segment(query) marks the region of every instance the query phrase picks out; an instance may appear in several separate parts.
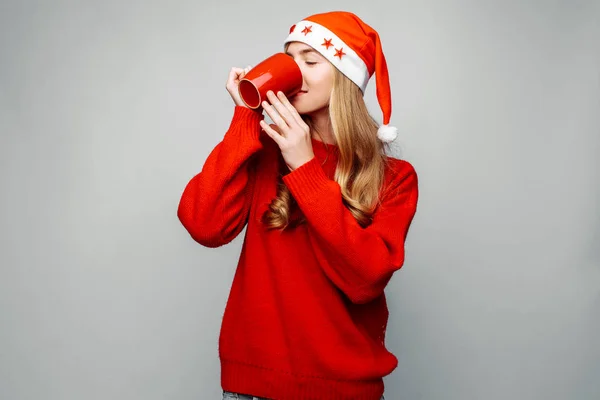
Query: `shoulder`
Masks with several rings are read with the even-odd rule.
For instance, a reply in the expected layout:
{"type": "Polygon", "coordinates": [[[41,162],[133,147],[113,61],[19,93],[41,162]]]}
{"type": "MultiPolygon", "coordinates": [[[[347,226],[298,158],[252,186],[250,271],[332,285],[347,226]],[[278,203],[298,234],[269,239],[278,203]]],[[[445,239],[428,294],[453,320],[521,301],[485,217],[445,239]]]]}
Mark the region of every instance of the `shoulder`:
{"type": "Polygon", "coordinates": [[[415,180],[416,184],[418,180],[418,176],[415,168],[409,161],[401,159],[394,158],[388,156],[386,162],[385,175],[385,179],[387,183],[392,184],[396,183],[397,184],[407,179],[415,180]]]}
{"type": "Polygon", "coordinates": [[[418,175],[414,166],[408,161],[387,156],[386,165],[384,176],[384,184],[382,192],[382,201],[402,198],[403,203],[416,205],[418,198],[418,175]]]}
{"type": "Polygon", "coordinates": [[[416,170],[413,165],[409,161],[402,159],[395,158],[390,156],[386,156],[387,163],[386,170],[386,174],[390,175],[395,176],[399,174],[411,174],[417,175],[416,170]]]}

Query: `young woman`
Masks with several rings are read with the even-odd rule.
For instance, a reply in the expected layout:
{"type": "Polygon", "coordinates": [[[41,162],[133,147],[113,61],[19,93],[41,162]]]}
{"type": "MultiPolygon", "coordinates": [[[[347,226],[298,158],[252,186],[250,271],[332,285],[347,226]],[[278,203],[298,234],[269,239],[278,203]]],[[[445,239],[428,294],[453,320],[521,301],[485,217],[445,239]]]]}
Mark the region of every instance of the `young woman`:
{"type": "Polygon", "coordinates": [[[387,67],[377,32],[350,12],[330,12],[311,16],[292,26],[285,42],[285,52],[297,62],[303,74],[303,91],[289,99],[280,93],[270,93],[259,111],[247,108],[237,94],[237,85],[249,69],[232,68],[226,86],[235,104],[231,123],[221,142],[210,153],[201,172],[194,176],[183,190],[177,217],[195,241],[210,248],[228,244],[246,227],[246,234],[222,322],[219,344],[223,398],[297,400],[378,400],[384,397],[383,378],[396,368],[399,360],[385,348],[385,335],[388,313],[384,289],[395,271],[403,266],[405,240],[417,206],[418,185],[416,172],[409,162],[385,156],[384,146],[396,137],[396,129],[387,125],[392,109],[387,67]],[[375,74],[378,100],[384,115],[382,127],[368,113],[362,96],[371,75],[375,74]],[[274,122],[271,126],[263,122],[263,110],[274,122]]]}

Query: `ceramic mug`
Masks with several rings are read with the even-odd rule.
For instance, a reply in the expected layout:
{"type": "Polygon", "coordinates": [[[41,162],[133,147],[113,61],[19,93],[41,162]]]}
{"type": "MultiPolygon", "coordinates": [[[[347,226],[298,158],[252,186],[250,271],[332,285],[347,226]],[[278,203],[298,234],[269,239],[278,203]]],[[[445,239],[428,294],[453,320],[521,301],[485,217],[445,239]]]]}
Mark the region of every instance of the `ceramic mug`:
{"type": "Polygon", "coordinates": [[[301,90],[303,82],[302,74],[299,67],[292,57],[284,53],[277,53],[269,57],[259,63],[248,72],[240,82],[238,86],[238,91],[242,100],[246,106],[252,109],[260,108],[262,101],[267,100],[266,93],[270,90],[276,94],[280,90],[289,98],[296,94],[301,90]]]}

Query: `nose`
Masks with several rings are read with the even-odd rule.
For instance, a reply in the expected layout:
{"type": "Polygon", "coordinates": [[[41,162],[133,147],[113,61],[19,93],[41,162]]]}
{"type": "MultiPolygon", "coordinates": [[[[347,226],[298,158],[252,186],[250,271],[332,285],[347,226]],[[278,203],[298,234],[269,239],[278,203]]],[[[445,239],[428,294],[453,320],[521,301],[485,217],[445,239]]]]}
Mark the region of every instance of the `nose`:
{"type": "Polygon", "coordinates": [[[303,89],[306,85],[305,76],[304,70],[303,72],[303,66],[300,59],[294,59],[294,60],[298,66],[300,70],[302,77],[303,83],[302,85],[303,89]]]}
{"type": "Polygon", "coordinates": [[[303,68],[302,70],[303,66],[301,62],[300,61],[300,60],[295,59],[294,61],[295,61],[298,66],[298,67],[303,74],[303,68]]]}

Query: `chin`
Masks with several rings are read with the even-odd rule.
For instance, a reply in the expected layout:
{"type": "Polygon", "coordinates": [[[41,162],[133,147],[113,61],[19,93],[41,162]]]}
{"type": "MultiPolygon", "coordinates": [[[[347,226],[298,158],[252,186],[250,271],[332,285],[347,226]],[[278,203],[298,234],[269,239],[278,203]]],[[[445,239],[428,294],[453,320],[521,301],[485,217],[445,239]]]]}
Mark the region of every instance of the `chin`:
{"type": "Polygon", "coordinates": [[[298,100],[299,99],[293,99],[292,98],[291,103],[298,112],[300,114],[305,114],[310,111],[303,102],[298,100]]]}
{"type": "Polygon", "coordinates": [[[326,106],[317,105],[315,108],[315,105],[311,103],[310,99],[298,98],[292,98],[290,102],[294,107],[300,115],[305,115],[314,113],[326,107],[326,106]]]}

